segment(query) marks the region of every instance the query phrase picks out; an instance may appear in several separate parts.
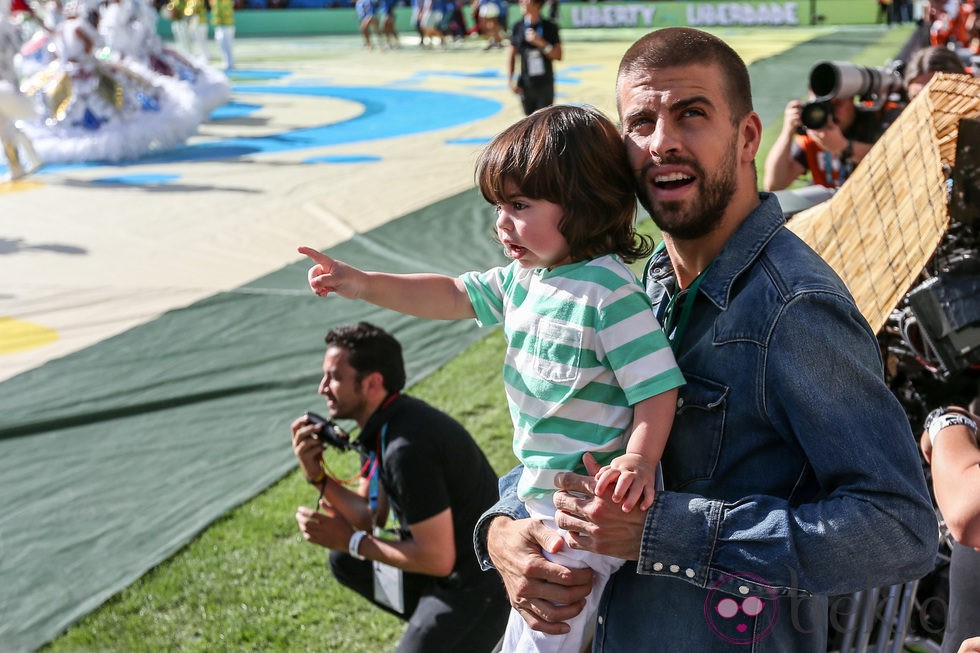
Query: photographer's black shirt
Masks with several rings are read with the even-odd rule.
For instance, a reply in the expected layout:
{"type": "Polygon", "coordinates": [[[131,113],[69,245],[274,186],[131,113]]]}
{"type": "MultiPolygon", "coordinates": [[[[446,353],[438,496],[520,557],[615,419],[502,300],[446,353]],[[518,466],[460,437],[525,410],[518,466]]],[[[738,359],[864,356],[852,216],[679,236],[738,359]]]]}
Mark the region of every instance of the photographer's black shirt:
{"type": "Polygon", "coordinates": [[[484,454],[464,427],[450,416],[418,399],[399,394],[370,418],[358,440],[366,451],[381,451],[380,478],[392,509],[402,527],[404,537],[408,534],[407,527],[430,518],[449,508],[452,512],[456,559],[454,573],[466,577],[482,573],[472,552],[472,535],[474,525],[483,512],[495,503],[498,497],[497,478],[484,454]]]}

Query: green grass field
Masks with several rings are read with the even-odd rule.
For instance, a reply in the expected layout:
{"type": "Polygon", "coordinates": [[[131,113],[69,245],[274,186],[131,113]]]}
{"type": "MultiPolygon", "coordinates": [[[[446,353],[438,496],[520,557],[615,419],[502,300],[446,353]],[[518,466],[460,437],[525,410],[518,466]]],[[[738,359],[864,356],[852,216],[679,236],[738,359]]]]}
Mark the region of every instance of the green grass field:
{"type": "MultiPolygon", "coordinates": [[[[293,516],[298,505],[313,505],[317,494],[295,471],[263,493],[225,516],[178,553],[90,614],[42,650],[55,652],[220,651],[341,651],[355,653],[393,650],[404,625],[341,587],[329,576],[326,563],[327,551],[302,541],[293,516]]],[[[409,392],[453,414],[470,429],[499,474],[512,467],[511,430],[500,372],[504,342],[496,330],[409,392]]],[[[877,66],[897,51],[909,31],[896,29],[853,62],[877,66]]],[[[341,476],[353,474],[356,462],[351,454],[327,462],[341,476]]],[[[768,125],[758,166],[779,130],[779,124],[768,125]]],[[[288,447],[288,416],[282,416],[283,447],[288,447]]],[[[654,232],[648,219],[642,229],[654,232]]]]}

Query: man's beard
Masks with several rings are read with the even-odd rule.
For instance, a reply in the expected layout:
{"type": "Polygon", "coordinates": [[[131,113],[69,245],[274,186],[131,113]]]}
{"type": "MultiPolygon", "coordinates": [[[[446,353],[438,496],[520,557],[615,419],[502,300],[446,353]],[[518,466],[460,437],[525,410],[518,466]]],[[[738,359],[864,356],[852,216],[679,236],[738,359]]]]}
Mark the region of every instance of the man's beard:
{"type": "Polygon", "coordinates": [[[349,398],[342,403],[335,398],[334,399],[333,407],[329,410],[331,419],[350,419],[356,421],[364,407],[364,398],[358,393],[355,398],[349,398]]]}
{"type": "Polygon", "coordinates": [[[698,161],[676,157],[661,160],[658,165],[683,165],[692,169],[700,181],[701,187],[700,192],[685,212],[683,201],[667,201],[654,204],[648,186],[648,171],[655,163],[648,162],[637,175],[638,199],[660,230],[677,240],[694,240],[704,236],[714,230],[722,220],[724,213],[736,190],[736,157],[738,137],[736,133],[714,176],[708,177],[698,161]]]}

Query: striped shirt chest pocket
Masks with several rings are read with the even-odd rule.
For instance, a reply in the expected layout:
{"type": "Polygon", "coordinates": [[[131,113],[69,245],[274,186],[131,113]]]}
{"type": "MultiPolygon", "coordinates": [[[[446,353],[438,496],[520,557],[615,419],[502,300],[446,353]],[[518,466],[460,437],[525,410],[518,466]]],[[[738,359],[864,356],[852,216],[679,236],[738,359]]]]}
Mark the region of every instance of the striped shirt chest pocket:
{"type": "Polygon", "coordinates": [[[584,329],[577,325],[541,320],[532,331],[527,350],[530,355],[529,365],[535,377],[552,383],[569,384],[575,381],[580,373],[580,365],[584,343],[584,329]]]}

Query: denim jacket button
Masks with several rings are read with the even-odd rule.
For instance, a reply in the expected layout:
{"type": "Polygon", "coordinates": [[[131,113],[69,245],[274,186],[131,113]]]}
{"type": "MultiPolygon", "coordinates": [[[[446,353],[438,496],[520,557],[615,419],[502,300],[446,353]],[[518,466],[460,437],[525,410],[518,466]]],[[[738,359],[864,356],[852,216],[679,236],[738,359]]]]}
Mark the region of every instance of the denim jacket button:
{"type": "Polygon", "coordinates": [[[659,562],[655,562],[653,566],[654,571],[661,571],[664,567],[663,563],[659,562]]]}
{"type": "Polygon", "coordinates": [[[684,403],[684,399],[679,397],[677,400],[677,404],[676,404],[678,409],[683,407],[684,403]]]}
{"type": "Polygon", "coordinates": [[[677,565],[675,564],[670,566],[670,571],[673,573],[677,573],[680,569],[681,568],[677,565]]]}
{"type": "Polygon", "coordinates": [[[597,619],[598,624],[601,625],[604,623],[604,617],[601,615],[599,615],[597,619]]]}
{"type": "Polygon", "coordinates": [[[743,585],[738,588],[738,591],[743,595],[747,595],[750,591],[748,587],[743,585]]]}
{"type": "Polygon", "coordinates": [[[690,568],[686,569],[685,573],[688,578],[694,578],[695,574],[695,573],[694,569],[690,568]]]}

